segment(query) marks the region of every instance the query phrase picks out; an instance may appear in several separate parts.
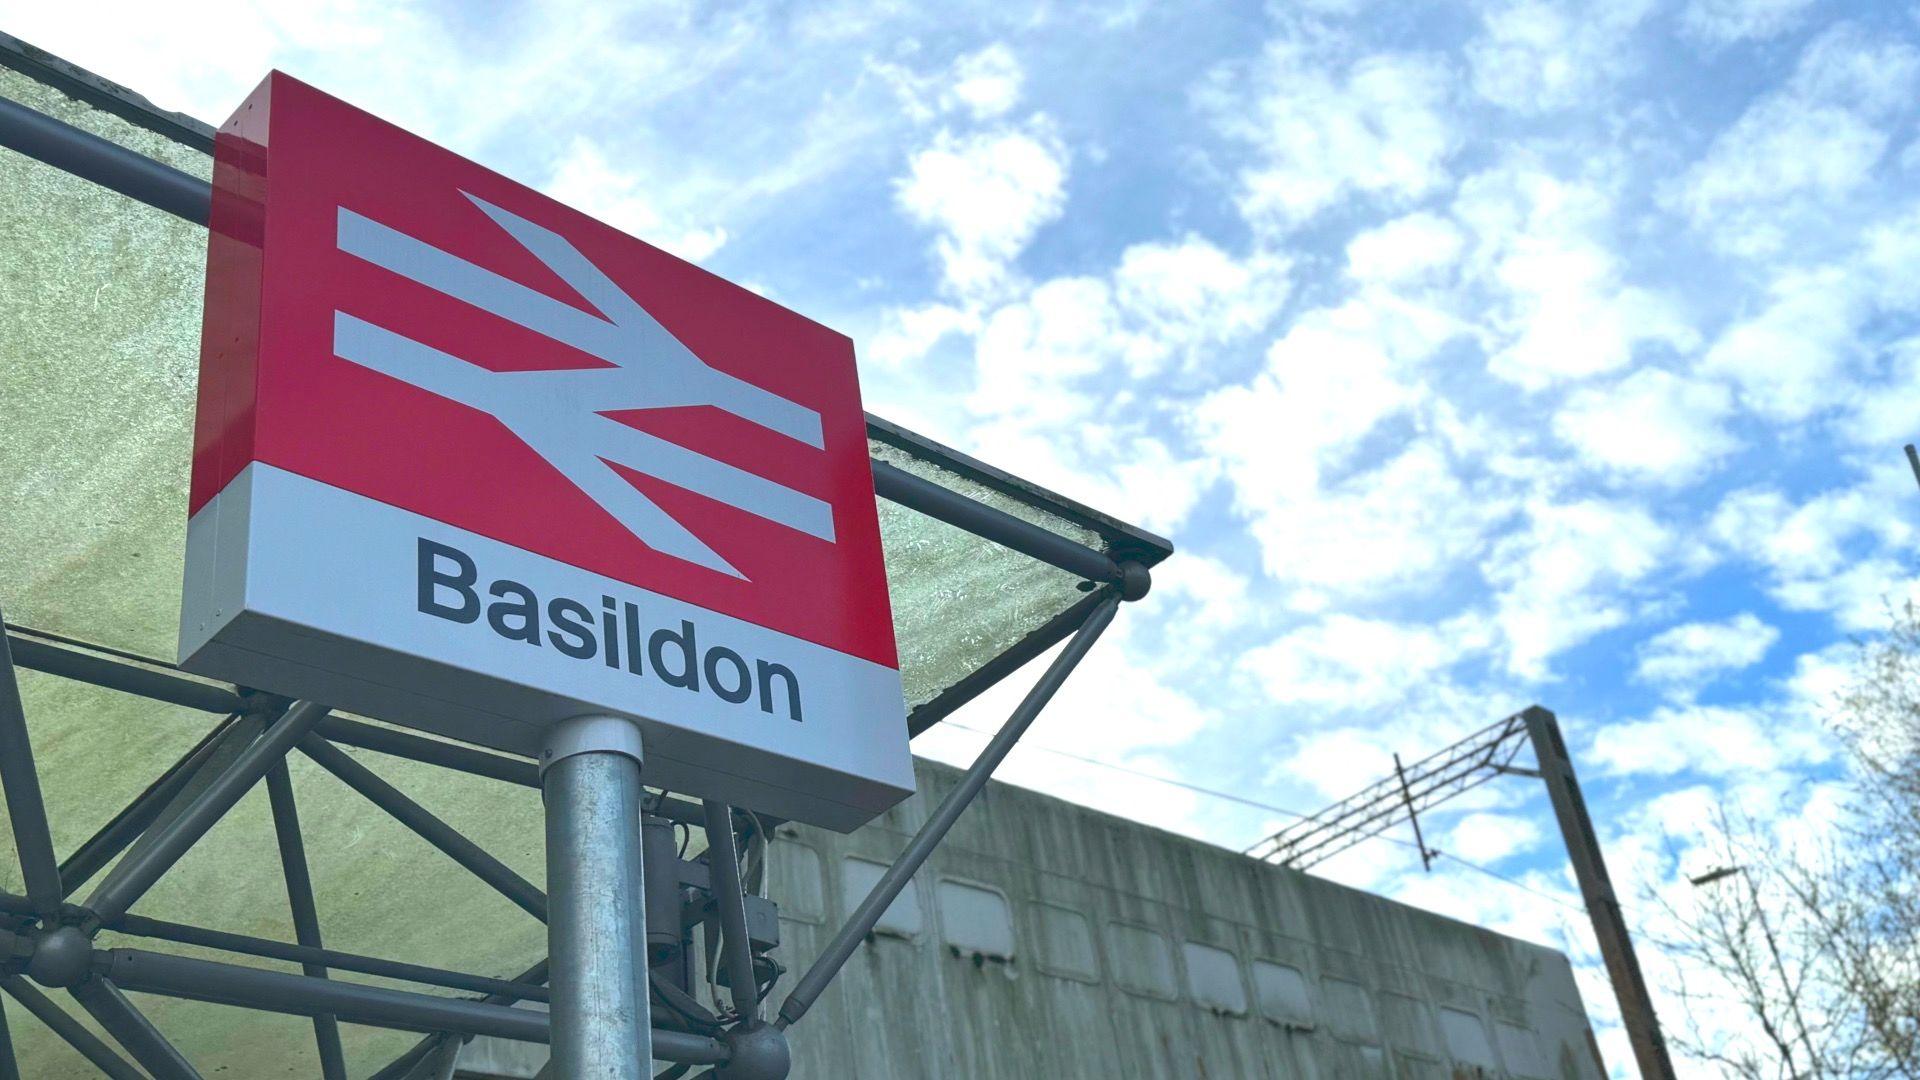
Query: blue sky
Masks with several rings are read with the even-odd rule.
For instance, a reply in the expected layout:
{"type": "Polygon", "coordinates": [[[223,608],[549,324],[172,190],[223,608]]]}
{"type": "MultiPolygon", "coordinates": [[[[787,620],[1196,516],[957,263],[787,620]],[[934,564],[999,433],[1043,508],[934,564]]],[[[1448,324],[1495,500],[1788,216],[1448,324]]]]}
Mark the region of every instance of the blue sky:
{"type": "MultiPolygon", "coordinates": [[[[1919,8],[1797,0],[1411,5],[1325,0],[1294,4],[391,4],[300,1],[180,12],[143,4],[84,18],[59,5],[22,5],[0,26],[170,106],[216,122],[275,65],[758,289],[855,337],[873,410],[1173,538],[1181,550],[1007,765],[1009,779],[1240,848],[1287,818],[1049,753],[1048,746],[1306,811],[1534,700],[1561,714],[1630,910],[1648,888],[1673,897],[1717,803],[1748,807],[1789,842],[1820,829],[1838,766],[1820,721],[1853,637],[1874,631],[1887,599],[1913,596],[1920,499],[1898,447],[1920,434],[1919,8]]],[[[1427,822],[1435,846],[1521,882],[1507,885],[1451,859],[1425,874],[1407,846],[1372,842],[1321,869],[1338,878],[1569,949],[1615,1068],[1629,1060],[1540,793],[1510,778],[1427,822]]],[[[922,739],[921,751],[958,761],[984,740],[956,726],[922,739]]],[[[957,718],[985,728],[1013,701],[1007,690],[957,718]]]]}

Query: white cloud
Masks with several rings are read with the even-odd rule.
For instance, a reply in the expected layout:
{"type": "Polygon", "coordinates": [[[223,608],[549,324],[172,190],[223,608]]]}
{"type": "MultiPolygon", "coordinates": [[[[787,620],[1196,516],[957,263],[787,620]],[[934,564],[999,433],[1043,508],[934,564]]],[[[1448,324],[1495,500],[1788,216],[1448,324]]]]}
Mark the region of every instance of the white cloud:
{"type": "Polygon", "coordinates": [[[1854,392],[1850,418],[1837,426],[1839,434],[1856,445],[1876,449],[1920,440],[1920,412],[1913,404],[1920,399],[1920,334],[1898,342],[1882,351],[1887,371],[1885,379],[1860,384],[1854,392]]]}
{"type": "Polygon", "coordinates": [[[1635,54],[1624,48],[1626,35],[1638,24],[1650,5],[1643,1],[1569,5],[1538,0],[1507,0],[1486,9],[1482,33],[1467,46],[1474,88],[1482,97],[1506,108],[1525,113],[1545,112],[1591,101],[1596,92],[1630,64],[1635,54]]]}
{"type": "Polygon", "coordinates": [[[1684,771],[1714,776],[1747,775],[1824,762],[1834,755],[1833,739],[1814,717],[1784,710],[1693,705],[1660,707],[1648,719],[1607,725],[1598,731],[1586,758],[1610,773],[1670,776],[1684,771]]]}
{"type": "Polygon", "coordinates": [[[1725,248],[1745,255],[1778,252],[1797,233],[1821,227],[1866,180],[1887,149],[1889,137],[1881,122],[1909,97],[1920,77],[1920,50],[1894,37],[1869,37],[1862,29],[1844,24],[1828,30],[1807,46],[1793,75],[1784,88],[1757,101],[1719,136],[1669,193],[1669,201],[1725,248]]]}
{"type": "Polygon", "coordinates": [[[1544,838],[1544,832],[1533,818],[1512,814],[1477,812],[1463,816],[1452,828],[1442,846],[1445,852],[1475,863],[1497,862],[1510,856],[1534,850],[1544,838]]]}
{"type": "Polygon", "coordinates": [[[1126,248],[1110,275],[1054,278],[1031,289],[1022,300],[999,306],[984,317],[976,345],[976,386],[969,405],[982,415],[1034,413],[1066,420],[1098,407],[1102,395],[1089,396],[1075,382],[1098,373],[1115,386],[1153,376],[1175,361],[1188,368],[1209,356],[1212,349],[1264,326],[1288,294],[1287,261],[1259,252],[1240,259],[1204,240],[1189,236],[1177,241],[1136,244],[1126,248]]]}
{"type": "Polygon", "coordinates": [[[1869,475],[1853,488],[1836,488],[1796,502],[1775,490],[1756,488],[1738,490],[1724,498],[1711,519],[1711,531],[1723,545],[1769,570],[1771,596],[1789,610],[1822,612],[1833,618],[1839,629],[1857,632],[1884,627],[1887,605],[1920,595],[1920,579],[1912,568],[1911,551],[1919,532],[1910,508],[1912,476],[1895,461],[1869,475]]]}
{"type": "Polygon", "coordinates": [[[1067,152],[1048,120],[1041,116],[1020,127],[1004,127],[963,136],[944,130],[937,134],[932,145],[913,154],[906,174],[896,185],[896,201],[916,221],[941,233],[936,245],[948,289],[962,296],[975,295],[1001,284],[1010,267],[1041,227],[1060,216],[1066,204],[1067,152]]]}
{"type": "Polygon", "coordinates": [[[949,334],[974,332],[978,327],[977,317],[962,309],[940,301],[931,301],[922,305],[889,309],[882,314],[881,323],[861,351],[862,357],[897,369],[923,356],[949,334]]]}
{"type": "Polygon", "coordinates": [[[1553,418],[1557,435],[1589,461],[1619,473],[1664,484],[1678,484],[1692,479],[1737,447],[1737,442],[1723,427],[1732,409],[1731,394],[1717,383],[1687,379],[1657,368],[1645,367],[1610,386],[1576,390],[1553,418]]]}
{"type": "Polygon", "coordinates": [[[1181,622],[1201,634],[1238,626],[1251,615],[1249,595],[1251,584],[1248,578],[1223,560],[1199,553],[1182,552],[1180,558],[1169,561],[1154,571],[1153,591],[1161,603],[1185,603],[1191,607],[1181,622]]]}
{"type": "Polygon", "coordinates": [[[640,176],[616,168],[593,142],[576,136],[565,157],[557,163],[544,191],[551,197],[685,259],[698,262],[716,252],[727,240],[727,230],[717,226],[695,228],[669,222],[655,203],[640,176]]]}
{"type": "Polygon", "coordinates": [[[1529,527],[1500,539],[1481,568],[1487,579],[1499,588],[1496,619],[1506,643],[1509,670],[1518,677],[1537,680],[1548,676],[1547,664],[1552,655],[1627,621],[1632,614],[1631,589],[1674,555],[1678,539],[1640,506],[1591,500],[1555,504],[1537,500],[1528,506],[1529,527]]]}
{"type": "Polygon", "coordinates": [[[1484,624],[1469,615],[1439,625],[1425,626],[1337,614],[1290,632],[1272,642],[1245,651],[1237,665],[1260,684],[1269,698],[1281,704],[1306,704],[1356,710],[1375,708],[1400,700],[1410,689],[1429,682],[1465,655],[1485,647],[1490,637],[1484,624]]]}
{"type": "Polygon", "coordinates": [[[1209,357],[1201,347],[1230,340],[1264,327],[1287,298],[1289,261],[1272,253],[1256,252],[1239,259],[1204,238],[1190,234],[1176,241],[1136,244],[1126,249],[1112,275],[1114,299],[1141,340],[1141,347],[1130,350],[1131,374],[1139,377],[1155,373],[1164,360],[1177,355],[1189,366],[1209,357]]]}
{"type": "Polygon", "coordinates": [[[1744,488],[1727,495],[1713,514],[1711,529],[1718,538],[1734,550],[1763,563],[1783,578],[1803,578],[1827,574],[1879,548],[1898,550],[1909,546],[1915,534],[1909,517],[1895,500],[1911,493],[1897,490],[1903,478],[1891,469],[1892,475],[1875,477],[1857,487],[1831,489],[1796,503],[1778,491],[1764,488],[1744,488]]]}
{"type": "Polygon", "coordinates": [[[986,120],[1005,114],[1019,102],[1024,82],[1024,70],[1012,52],[1004,44],[996,43],[976,52],[962,56],[953,65],[950,84],[943,95],[943,104],[950,108],[964,109],[976,120],[986,120]]]}
{"type": "Polygon", "coordinates": [[[1335,464],[1381,421],[1412,406],[1425,397],[1411,370],[1460,329],[1444,314],[1407,305],[1394,307],[1358,299],[1335,309],[1318,309],[1300,317],[1268,351],[1265,369],[1248,384],[1223,389],[1201,402],[1194,412],[1196,426],[1210,449],[1229,463],[1244,500],[1256,510],[1274,498],[1306,496],[1316,488],[1323,466],[1335,464]]]}
{"type": "Polygon", "coordinates": [[[1285,233],[1353,195],[1396,202],[1426,194],[1446,183],[1445,163],[1458,141],[1445,114],[1453,80],[1442,63],[1429,56],[1386,52],[1345,64],[1333,62],[1294,42],[1272,43],[1238,86],[1232,78],[1217,80],[1203,96],[1224,133],[1249,145],[1255,160],[1239,172],[1241,213],[1259,229],[1285,233]]]}
{"type": "Polygon", "coordinates": [[[1742,670],[1760,662],[1779,637],[1779,631],[1748,611],[1721,622],[1696,622],[1675,626],[1656,635],[1640,645],[1636,677],[1642,681],[1692,687],[1724,672],[1742,670]]]}
{"type": "Polygon", "coordinates": [[[1851,376],[1861,347],[1856,331],[1869,310],[1861,282],[1852,271],[1837,266],[1815,271],[1786,271],[1770,286],[1770,302],[1764,310],[1727,328],[1703,357],[1701,370],[1733,380],[1740,388],[1742,402],[1768,418],[1781,421],[1799,420],[1852,397],[1851,376]]]}
{"type": "Polygon", "coordinates": [[[1421,212],[1392,220],[1357,235],[1347,246],[1348,273],[1361,282],[1383,284],[1415,282],[1438,274],[1454,266],[1463,251],[1464,237],[1452,222],[1428,212],[1421,212]]]}
{"type": "Polygon", "coordinates": [[[1478,173],[1463,184],[1453,212],[1473,233],[1475,244],[1471,262],[1494,296],[1488,339],[1488,371],[1529,391],[1625,367],[1643,343],[1660,343],[1677,350],[1690,350],[1698,339],[1688,320],[1671,300],[1648,289],[1624,283],[1621,261],[1611,248],[1612,199],[1593,184],[1566,180],[1522,163],[1478,173]]]}
{"type": "Polygon", "coordinates": [[[1683,14],[1683,24],[1688,31],[1712,43],[1725,44],[1733,41],[1773,37],[1797,25],[1814,0],[1691,0],[1683,14]]]}
{"type": "Polygon", "coordinates": [[[1920,602],[1920,582],[1910,564],[1891,558],[1873,558],[1851,563],[1838,572],[1823,576],[1783,580],[1773,588],[1772,594],[1783,606],[1792,610],[1824,612],[1830,615],[1839,629],[1856,633],[1885,629],[1889,609],[1910,602],[1920,602]]]}

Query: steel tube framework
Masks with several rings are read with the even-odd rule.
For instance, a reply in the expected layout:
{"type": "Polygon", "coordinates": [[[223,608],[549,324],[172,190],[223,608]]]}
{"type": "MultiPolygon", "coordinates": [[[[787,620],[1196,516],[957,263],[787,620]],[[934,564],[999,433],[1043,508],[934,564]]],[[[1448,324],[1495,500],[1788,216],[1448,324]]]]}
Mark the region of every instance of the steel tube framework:
{"type": "Polygon", "coordinates": [[[165,773],[63,862],[60,867],[63,888],[71,896],[149,829],[175,801],[214,755],[218,744],[239,716],[235,714],[214,729],[165,773]]]}
{"type": "Polygon", "coordinates": [[[361,973],[374,976],[499,996],[505,999],[547,1001],[547,988],[533,983],[491,978],[312,946],[292,944],[136,915],[130,913],[106,928],[138,936],[288,962],[361,973]]]}
{"type": "Polygon", "coordinates": [[[0,999],[0,1080],[21,1080],[3,999],[0,999]]]}
{"type": "Polygon", "coordinates": [[[85,905],[102,923],[122,916],[236,801],[298,742],[327,710],[312,702],[299,702],[290,707],[229,765],[180,815],[160,829],[151,846],[128,854],[85,905]]]}
{"type": "Polygon", "coordinates": [[[206,712],[221,714],[241,712],[247,707],[239,694],[230,688],[202,682],[168,670],[168,665],[143,657],[103,655],[74,648],[60,642],[21,632],[19,628],[8,627],[6,636],[16,664],[26,668],[106,688],[206,712]]]}
{"type": "Polygon", "coordinates": [[[119,988],[109,981],[96,976],[85,980],[71,988],[71,993],[95,1020],[115,1038],[155,1080],[203,1080],[202,1076],[126,998],[119,988]]]}
{"type": "MultiPolygon", "coordinates": [[[[296,938],[299,945],[317,950],[321,945],[321,934],[291,780],[285,761],[274,762],[266,777],[270,804],[296,938]]],[[[317,1051],[321,1062],[323,1080],[346,1080],[345,1060],[336,1018],[329,1013],[313,1016],[317,1051]]],[[[302,965],[304,975],[326,979],[328,970],[321,963],[307,962],[302,965]]]]}
{"type": "Polygon", "coordinates": [[[337,747],[316,736],[310,736],[299,743],[303,753],[458,863],[532,916],[544,922],[548,916],[548,900],[540,889],[337,747]]]}
{"type": "Polygon", "coordinates": [[[65,895],[53,847],[44,802],[8,643],[0,636],[0,780],[29,901],[37,914],[52,915],[58,911],[65,895]]]}
{"type": "Polygon", "coordinates": [[[19,975],[12,975],[0,980],[0,987],[57,1035],[71,1046],[111,1080],[149,1080],[141,1072],[122,1058],[49,998],[19,975]]]}

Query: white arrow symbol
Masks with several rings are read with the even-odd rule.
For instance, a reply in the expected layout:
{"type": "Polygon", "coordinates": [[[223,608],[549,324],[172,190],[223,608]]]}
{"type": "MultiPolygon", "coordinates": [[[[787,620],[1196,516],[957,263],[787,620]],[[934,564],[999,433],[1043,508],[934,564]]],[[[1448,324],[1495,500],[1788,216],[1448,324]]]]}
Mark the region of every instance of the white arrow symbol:
{"type": "Polygon", "coordinates": [[[337,243],[341,250],[616,365],[611,368],[496,373],[340,311],[335,311],[334,348],[336,355],[494,416],[654,550],[737,577],[745,576],[608,466],[611,461],[831,543],[835,538],[830,504],[601,415],[616,410],[708,405],[816,448],[824,446],[819,413],[706,365],[562,236],[470,194],[463,194],[605,316],[599,318],[358,214],[337,208],[337,243]]]}

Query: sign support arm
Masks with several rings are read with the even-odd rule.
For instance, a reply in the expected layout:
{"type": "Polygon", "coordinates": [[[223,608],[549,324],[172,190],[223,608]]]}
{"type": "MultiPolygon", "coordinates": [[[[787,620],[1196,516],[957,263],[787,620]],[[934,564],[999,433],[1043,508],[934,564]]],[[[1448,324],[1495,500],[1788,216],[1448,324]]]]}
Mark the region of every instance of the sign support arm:
{"type": "Polygon", "coordinates": [[[804,975],[780,1007],[775,1026],[784,1029],[801,1019],[869,932],[980,791],[1015,744],[1111,622],[1121,600],[1117,594],[1096,607],[973,764],[955,789],[946,797],[804,975]]]}

